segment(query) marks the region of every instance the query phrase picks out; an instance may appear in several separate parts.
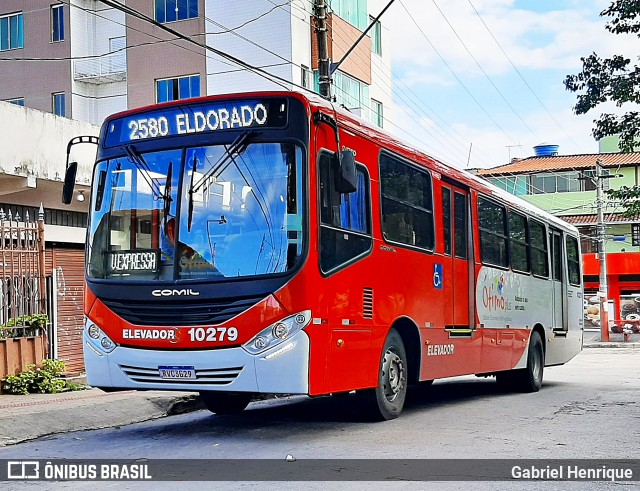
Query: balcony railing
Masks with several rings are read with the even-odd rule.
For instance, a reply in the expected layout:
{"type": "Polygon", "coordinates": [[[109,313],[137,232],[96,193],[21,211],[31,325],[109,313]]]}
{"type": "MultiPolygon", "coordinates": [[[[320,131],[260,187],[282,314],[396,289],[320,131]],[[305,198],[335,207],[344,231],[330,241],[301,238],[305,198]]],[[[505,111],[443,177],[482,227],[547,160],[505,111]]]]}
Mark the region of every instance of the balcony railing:
{"type": "Polygon", "coordinates": [[[74,80],[88,83],[99,84],[125,81],[127,77],[126,66],[126,54],[125,51],[86,59],[78,60],[74,62],[74,80]]]}

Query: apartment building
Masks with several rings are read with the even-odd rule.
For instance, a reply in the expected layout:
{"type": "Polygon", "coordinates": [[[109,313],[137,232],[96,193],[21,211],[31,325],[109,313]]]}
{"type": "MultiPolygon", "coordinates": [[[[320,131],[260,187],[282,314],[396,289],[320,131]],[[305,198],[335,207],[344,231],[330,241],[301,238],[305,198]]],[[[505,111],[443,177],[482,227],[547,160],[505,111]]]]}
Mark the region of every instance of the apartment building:
{"type": "MultiPolygon", "coordinates": [[[[2,0],[0,8],[0,100],[99,125],[110,113],[164,101],[216,94],[259,90],[317,88],[317,65],[313,1],[279,2],[275,0],[129,0],[123,3],[161,25],[169,27],[190,40],[181,39],[157,26],[95,0],[2,0]],[[279,78],[274,80],[242,67],[221,55],[228,54],[279,78]]],[[[389,33],[382,18],[333,75],[333,92],[338,103],[382,126],[390,118],[391,96],[389,33]]],[[[383,0],[330,0],[329,5],[329,51],[334,61],[339,60],[387,3],[383,0]]]]}

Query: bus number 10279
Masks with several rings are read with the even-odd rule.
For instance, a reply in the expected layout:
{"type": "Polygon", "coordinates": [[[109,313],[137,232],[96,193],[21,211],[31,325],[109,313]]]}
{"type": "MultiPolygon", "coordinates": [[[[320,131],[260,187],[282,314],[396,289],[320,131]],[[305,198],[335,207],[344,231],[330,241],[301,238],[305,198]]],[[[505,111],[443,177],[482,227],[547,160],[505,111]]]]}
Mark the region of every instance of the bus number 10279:
{"type": "Polygon", "coordinates": [[[225,335],[227,341],[235,341],[238,337],[238,330],[234,327],[227,328],[223,327],[214,328],[213,326],[208,328],[191,328],[188,332],[191,342],[217,342],[215,341],[221,342],[225,341],[225,335]]]}

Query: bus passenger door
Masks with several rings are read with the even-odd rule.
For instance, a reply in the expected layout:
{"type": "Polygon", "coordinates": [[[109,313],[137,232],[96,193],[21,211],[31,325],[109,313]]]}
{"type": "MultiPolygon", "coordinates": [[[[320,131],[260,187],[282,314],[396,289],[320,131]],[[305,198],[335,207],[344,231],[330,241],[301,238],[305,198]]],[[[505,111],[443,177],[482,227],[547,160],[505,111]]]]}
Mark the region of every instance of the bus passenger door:
{"type": "Polygon", "coordinates": [[[470,319],[474,319],[470,313],[470,308],[473,304],[473,292],[469,290],[473,285],[471,284],[472,266],[469,261],[469,241],[470,235],[469,230],[468,193],[462,189],[454,186],[446,186],[443,183],[442,190],[444,253],[447,261],[451,261],[450,277],[446,279],[448,295],[447,301],[446,325],[447,329],[461,330],[470,329],[470,319]]]}
{"type": "Polygon", "coordinates": [[[475,288],[470,279],[472,275],[472,265],[469,259],[469,244],[470,240],[469,225],[469,204],[468,193],[460,189],[454,188],[453,236],[454,240],[453,255],[454,309],[453,314],[453,323],[456,327],[470,329],[473,318],[470,313],[474,296],[473,292],[475,288]]]}
{"type": "Polygon", "coordinates": [[[566,308],[565,304],[566,288],[562,244],[562,233],[555,229],[551,229],[549,234],[551,255],[552,291],[552,313],[553,323],[552,327],[556,332],[561,331],[565,331],[567,327],[566,308]]]}

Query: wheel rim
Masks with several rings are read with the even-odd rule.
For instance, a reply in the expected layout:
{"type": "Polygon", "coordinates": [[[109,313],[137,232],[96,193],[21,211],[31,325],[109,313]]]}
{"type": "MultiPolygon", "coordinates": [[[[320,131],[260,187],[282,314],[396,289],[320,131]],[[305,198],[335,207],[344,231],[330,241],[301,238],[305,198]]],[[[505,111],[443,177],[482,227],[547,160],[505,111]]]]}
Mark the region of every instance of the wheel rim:
{"type": "Polygon", "coordinates": [[[383,389],[384,395],[388,402],[392,402],[396,400],[404,390],[406,380],[405,367],[402,358],[398,355],[393,347],[390,347],[385,353],[382,369],[383,373],[383,389]]]}
{"type": "Polygon", "coordinates": [[[535,350],[532,362],[532,374],[535,381],[540,381],[541,379],[542,371],[541,354],[540,350],[535,350]]]}

